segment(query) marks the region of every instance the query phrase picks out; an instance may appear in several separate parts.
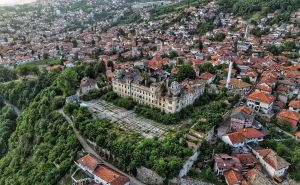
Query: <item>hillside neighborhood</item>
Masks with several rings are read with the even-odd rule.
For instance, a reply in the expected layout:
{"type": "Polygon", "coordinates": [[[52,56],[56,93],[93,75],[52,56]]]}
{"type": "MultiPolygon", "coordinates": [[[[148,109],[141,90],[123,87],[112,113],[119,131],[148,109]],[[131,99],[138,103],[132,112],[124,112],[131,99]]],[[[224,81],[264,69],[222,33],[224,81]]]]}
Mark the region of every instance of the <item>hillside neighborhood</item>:
{"type": "MultiPolygon", "coordinates": [[[[104,185],[148,184],[152,185],[171,184],[199,185],[204,184],[253,185],[270,184],[297,185],[300,181],[300,41],[300,7],[289,15],[288,21],[276,22],[280,12],[276,10],[254,20],[225,11],[220,1],[192,1],[184,5],[180,11],[159,15],[159,8],[178,6],[186,1],[159,1],[135,3],[128,7],[126,0],[103,1],[103,5],[96,0],[92,0],[84,4],[79,0],[73,1],[60,0],[53,2],[41,1],[22,10],[21,7],[0,14],[0,67],[16,71],[15,81],[23,81],[29,83],[40,78],[41,74],[56,74],[58,80],[42,80],[40,84],[53,83],[47,96],[49,100],[36,94],[28,104],[35,101],[46,102],[40,109],[32,114],[50,109],[57,114],[51,114],[51,120],[59,114],[71,125],[71,129],[83,149],[73,155],[77,158],[70,162],[73,170],[64,170],[73,185],[95,184],[104,185]],[[129,13],[137,15],[136,21],[126,21],[129,13]],[[52,100],[58,102],[53,106],[52,100]]],[[[14,97],[3,90],[9,82],[5,82],[0,88],[0,100],[14,97]]],[[[59,169],[59,159],[54,159],[52,165],[59,169]]],[[[30,112],[25,108],[20,107],[24,113],[30,112]]],[[[21,115],[18,119],[25,119],[21,115]]],[[[20,139],[25,143],[29,141],[20,139]]]]}

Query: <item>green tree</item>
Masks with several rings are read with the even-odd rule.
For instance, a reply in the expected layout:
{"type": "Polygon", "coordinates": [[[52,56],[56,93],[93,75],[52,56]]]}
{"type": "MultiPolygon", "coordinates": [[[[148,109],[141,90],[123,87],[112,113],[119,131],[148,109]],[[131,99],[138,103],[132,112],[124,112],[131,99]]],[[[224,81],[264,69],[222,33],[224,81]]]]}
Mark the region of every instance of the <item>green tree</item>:
{"type": "Polygon", "coordinates": [[[107,70],[106,69],[105,70],[106,66],[104,62],[105,61],[102,61],[96,65],[96,72],[99,73],[103,73],[107,70]]]}
{"type": "Polygon", "coordinates": [[[180,66],[178,70],[177,77],[177,81],[181,82],[182,81],[188,78],[189,79],[194,79],[196,78],[196,74],[191,65],[187,64],[183,64],[185,65],[180,66]]]}
{"type": "Polygon", "coordinates": [[[64,96],[68,96],[74,94],[75,94],[79,81],[77,72],[75,70],[71,69],[66,69],[63,74],[59,76],[58,81],[57,79],[57,84],[59,88],[60,88],[64,95],[64,96]]]}

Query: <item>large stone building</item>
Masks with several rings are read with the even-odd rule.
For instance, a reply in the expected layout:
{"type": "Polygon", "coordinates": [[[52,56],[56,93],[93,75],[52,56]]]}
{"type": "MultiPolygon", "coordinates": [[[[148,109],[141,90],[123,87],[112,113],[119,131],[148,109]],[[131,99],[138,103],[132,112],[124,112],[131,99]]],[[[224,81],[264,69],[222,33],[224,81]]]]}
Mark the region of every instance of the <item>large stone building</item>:
{"type": "Polygon", "coordinates": [[[140,104],[146,105],[151,107],[155,107],[167,113],[174,113],[179,111],[183,108],[189,105],[193,104],[196,99],[203,94],[205,87],[205,82],[199,79],[193,80],[186,80],[180,83],[174,80],[175,78],[171,78],[169,74],[163,70],[158,74],[148,74],[142,73],[138,70],[133,69],[129,71],[121,70],[117,71],[115,76],[112,80],[113,91],[120,96],[125,97],[131,97],[135,101],[140,104]]]}

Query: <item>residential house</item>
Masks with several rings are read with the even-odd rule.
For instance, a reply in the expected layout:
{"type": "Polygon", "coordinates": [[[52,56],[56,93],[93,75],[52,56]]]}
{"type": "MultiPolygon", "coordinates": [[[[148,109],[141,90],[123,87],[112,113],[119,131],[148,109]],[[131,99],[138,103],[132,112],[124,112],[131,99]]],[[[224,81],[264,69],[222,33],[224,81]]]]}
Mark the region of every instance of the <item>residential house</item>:
{"type": "Polygon", "coordinates": [[[252,150],[252,151],[261,164],[264,169],[265,169],[270,176],[276,179],[280,178],[285,175],[290,165],[286,160],[281,157],[275,152],[271,149],[263,149],[255,150],[251,148],[252,150]]]}
{"type": "Polygon", "coordinates": [[[248,71],[245,76],[248,77],[249,77],[251,83],[255,83],[257,80],[257,76],[258,76],[256,72],[254,71],[248,71]]]}
{"type": "Polygon", "coordinates": [[[252,93],[247,97],[247,106],[253,109],[257,112],[260,112],[264,114],[270,114],[273,107],[274,97],[271,95],[256,91],[252,93]]]}
{"type": "Polygon", "coordinates": [[[81,80],[80,87],[80,93],[83,94],[87,94],[89,92],[94,89],[98,89],[97,81],[96,80],[85,77],[81,80]]]}
{"type": "Polygon", "coordinates": [[[259,91],[266,94],[271,94],[272,92],[272,87],[265,83],[261,83],[257,85],[256,84],[256,88],[255,91],[259,91]]]}
{"type": "Polygon", "coordinates": [[[300,113],[300,100],[294,100],[296,101],[291,101],[288,106],[289,106],[289,110],[292,111],[300,113]]]}
{"type": "Polygon", "coordinates": [[[254,168],[250,170],[245,174],[245,177],[250,184],[253,185],[273,185],[273,184],[269,179],[264,173],[262,173],[261,169],[255,168],[254,168]]]}
{"type": "Polygon", "coordinates": [[[242,165],[243,169],[242,171],[255,167],[256,163],[257,165],[257,160],[253,154],[251,153],[242,153],[238,154],[234,154],[231,156],[237,157],[240,161],[242,165]]]}
{"type": "Polygon", "coordinates": [[[254,142],[254,143],[258,142],[263,141],[263,136],[264,138],[265,134],[258,130],[254,128],[243,128],[245,129],[240,129],[234,132],[222,136],[222,141],[228,144],[233,147],[243,147],[246,143],[250,143],[254,142]]]}
{"type": "Polygon", "coordinates": [[[230,126],[232,130],[243,129],[241,128],[251,127],[254,121],[255,115],[254,111],[245,106],[242,106],[235,108],[232,113],[230,117],[231,117],[230,122],[231,126],[230,126]]]}
{"type": "Polygon", "coordinates": [[[225,171],[227,171],[231,169],[234,169],[240,171],[242,170],[242,165],[240,161],[237,157],[231,156],[227,154],[215,154],[214,159],[215,163],[214,164],[214,172],[218,175],[223,175],[225,171]]]}
{"type": "Polygon", "coordinates": [[[201,79],[206,80],[207,84],[211,84],[215,78],[216,76],[208,72],[206,72],[202,74],[198,77],[201,79]]]}
{"type": "MultiPolygon", "coordinates": [[[[229,85],[229,89],[234,93],[243,94],[245,94],[249,92],[252,86],[251,84],[244,82],[242,80],[234,78],[231,78],[229,85]]],[[[227,80],[221,80],[220,83],[223,86],[225,86],[227,82],[227,80]]]]}
{"type": "Polygon", "coordinates": [[[91,181],[98,185],[129,185],[131,180],[127,177],[113,170],[107,166],[98,161],[95,157],[89,154],[87,154],[87,155],[81,158],[77,161],[75,163],[78,167],[90,176],[91,176],[91,181]]]}
{"type": "Polygon", "coordinates": [[[277,99],[280,101],[285,102],[283,103],[287,103],[289,96],[289,88],[285,86],[281,85],[279,85],[276,90],[277,99]]]}
{"type": "Polygon", "coordinates": [[[297,129],[297,128],[300,123],[300,113],[292,111],[285,109],[281,111],[278,116],[277,119],[279,123],[282,123],[286,122],[290,124],[293,129],[297,129]]]}
{"type": "Polygon", "coordinates": [[[224,173],[225,180],[227,184],[228,185],[249,185],[249,183],[245,180],[240,171],[239,171],[232,169],[233,170],[229,170],[224,173]]]}

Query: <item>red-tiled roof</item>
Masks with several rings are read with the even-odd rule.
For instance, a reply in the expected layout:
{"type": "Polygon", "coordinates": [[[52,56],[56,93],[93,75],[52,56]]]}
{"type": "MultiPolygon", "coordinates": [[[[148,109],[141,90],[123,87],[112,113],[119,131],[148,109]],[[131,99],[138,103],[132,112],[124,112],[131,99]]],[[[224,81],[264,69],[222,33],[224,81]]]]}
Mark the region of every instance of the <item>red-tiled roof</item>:
{"type": "Polygon", "coordinates": [[[251,153],[242,153],[240,154],[233,154],[233,156],[237,157],[243,165],[245,165],[252,164],[257,162],[257,160],[253,154],[251,153]]]}
{"type": "Polygon", "coordinates": [[[260,84],[256,85],[256,87],[259,91],[260,90],[268,92],[272,92],[272,88],[266,85],[263,85],[260,84]]]}
{"type": "Polygon", "coordinates": [[[288,167],[290,164],[282,158],[275,153],[272,149],[262,149],[257,151],[258,152],[260,156],[262,156],[264,161],[274,168],[275,170],[279,170],[288,167]]]}
{"type": "Polygon", "coordinates": [[[300,131],[296,133],[295,136],[299,138],[300,138],[300,131]]]}
{"type": "Polygon", "coordinates": [[[274,99],[271,95],[265,94],[261,92],[256,91],[252,93],[246,98],[257,101],[264,103],[270,104],[272,103],[274,99]]]}
{"type": "Polygon", "coordinates": [[[98,164],[98,163],[97,159],[89,154],[81,158],[76,162],[80,164],[81,164],[81,165],[86,167],[92,171],[94,171],[98,164]]]}
{"type": "Polygon", "coordinates": [[[246,180],[243,177],[239,171],[233,170],[228,170],[230,171],[226,171],[224,174],[226,181],[228,185],[238,185],[236,184],[246,185],[248,184],[246,180]]]}
{"type": "Polygon", "coordinates": [[[236,131],[244,135],[244,137],[248,139],[255,138],[261,138],[265,136],[263,133],[254,128],[243,128],[245,129],[240,129],[236,131]]]}
{"type": "Polygon", "coordinates": [[[233,144],[235,144],[245,142],[246,138],[244,135],[238,132],[235,132],[231,133],[227,134],[227,135],[232,143],[233,144]]]}
{"type": "Polygon", "coordinates": [[[284,109],[285,110],[282,110],[278,116],[278,120],[281,121],[286,121],[291,124],[292,127],[295,128],[297,127],[298,123],[300,120],[300,113],[299,113],[292,111],[284,109]]]}
{"type": "Polygon", "coordinates": [[[94,173],[94,174],[112,185],[124,185],[125,183],[130,181],[129,178],[107,167],[108,166],[100,165],[102,166],[97,167],[94,173]]]}
{"type": "Polygon", "coordinates": [[[295,100],[297,101],[291,101],[289,104],[290,107],[296,108],[300,109],[300,100],[295,100]]]}
{"type": "Polygon", "coordinates": [[[209,80],[210,79],[213,77],[214,77],[214,75],[208,72],[206,72],[202,74],[198,77],[201,79],[209,80]]]}

